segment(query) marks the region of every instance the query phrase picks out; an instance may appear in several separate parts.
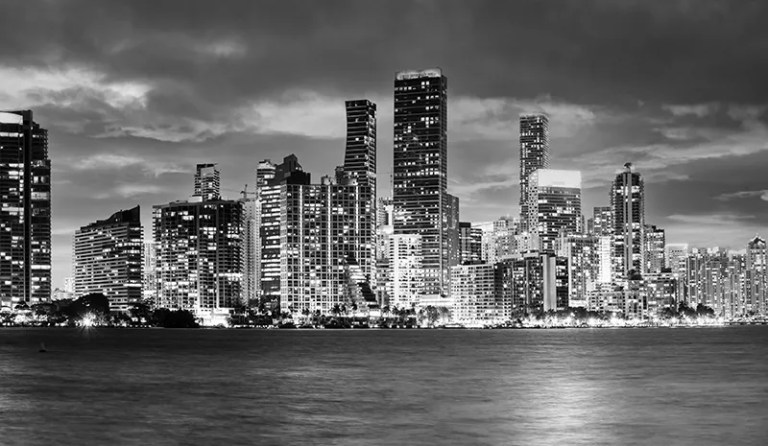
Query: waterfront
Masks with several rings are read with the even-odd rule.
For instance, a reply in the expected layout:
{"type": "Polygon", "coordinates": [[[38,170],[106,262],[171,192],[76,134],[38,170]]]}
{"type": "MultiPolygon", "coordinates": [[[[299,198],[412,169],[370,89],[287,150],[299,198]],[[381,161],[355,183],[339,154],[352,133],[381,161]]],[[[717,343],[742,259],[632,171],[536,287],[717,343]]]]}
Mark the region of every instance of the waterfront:
{"type": "Polygon", "coordinates": [[[0,329],[0,445],[69,444],[520,444],[765,444],[768,438],[768,326],[722,328],[534,330],[181,330],[147,329],[0,329]],[[37,353],[41,342],[49,352],[37,353]]]}

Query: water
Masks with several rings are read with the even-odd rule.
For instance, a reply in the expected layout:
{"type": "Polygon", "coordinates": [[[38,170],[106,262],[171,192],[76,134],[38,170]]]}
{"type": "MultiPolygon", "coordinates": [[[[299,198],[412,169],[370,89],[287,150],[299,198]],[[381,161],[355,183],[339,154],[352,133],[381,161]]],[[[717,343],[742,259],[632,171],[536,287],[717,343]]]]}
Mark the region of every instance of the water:
{"type": "Polygon", "coordinates": [[[506,330],[262,330],[0,329],[0,445],[245,444],[400,445],[676,444],[768,444],[768,326],[694,329],[506,330]],[[42,341],[49,352],[37,353],[42,341]]]}

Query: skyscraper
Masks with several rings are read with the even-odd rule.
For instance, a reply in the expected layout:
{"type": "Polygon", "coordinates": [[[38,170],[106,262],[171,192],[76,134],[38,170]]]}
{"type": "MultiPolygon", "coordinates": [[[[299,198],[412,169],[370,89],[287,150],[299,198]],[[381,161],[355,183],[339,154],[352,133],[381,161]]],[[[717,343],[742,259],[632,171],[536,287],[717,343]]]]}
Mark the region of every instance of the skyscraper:
{"type": "Polygon", "coordinates": [[[544,169],[539,169],[532,172],[528,178],[528,185],[527,226],[530,232],[538,234],[542,251],[554,252],[556,239],[561,235],[569,235],[579,233],[581,229],[581,175],[579,171],[544,169]]]}
{"type": "Polygon", "coordinates": [[[346,117],[347,127],[345,156],[343,169],[348,179],[361,185],[370,187],[373,200],[376,196],[376,153],[377,147],[376,140],[376,104],[366,99],[346,101],[346,117]]]}
{"type": "Polygon", "coordinates": [[[105,220],[100,220],[82,227],[75,232],[73,249],[75,278],[75,296],[79,297],[92,293],[102,293],[108,298],[111,311],[127,311],[132,305],[141,301],[143,297],[143,264],[142,260],[143,240],[143,228],[140,221],[140,206],[131,209],[117,212],[105,220]]]}
{"type": "Polygon", "coordinates": [[[281,253],[283,248],[281,228],[282,211],[285,207],[284,201],[286,197],[286,186],[290,184],[310,184],[310,173],[304,172],[295,155],[288,155],[280,165],[274,165],[268,160],[260,162],[257,174],[257,182],[260,213],[259,222],[259,261],[261,296],[262,303],[276,309],[279,304],[280,294],[281,264],[281,253]]]}
{"type": "Polygon", "coordinates": [[[611,206],[599,206],[593,208],[592,226],[591,231],[594,235],[601,236],[612,236],[614,230],[613,211],[611,206]]]}
{"type": "Polygon", "coordinates": [[[0,307],[12,307],[20,303],[32,304],[49,301],[51,294],[51,165],[48,156],[48,132],[33,120],[33,111],[22,111],[0,112],[0,250],[3,254],[0,259],[0,307]]]}
{"type": "Polygon", "coordinates": [[[157,252],[157,271],[159,283],[157,307],[192,310],[204,319],[214,318],[241,303],[243,214],[241,200],[221,200],[218,184],[218,171],[211,170],[212,165],[204,165],[203,172],[199,167],[195,179],[195,195],[188,200],[178,201],[154,206],[153,229],[157,252]]]}
{"type": "Polygon", "coordinates": [[[613,183],[610,197],[614,220],[613,243],[613,258],[614,270],[613,274],[615,279],[627,279],[634,275],[640,275],[644,270],[645,263],[644,234],[645,223],[644,214],[644,186],[640,174],[632,171],[631,163],[626,163],[624,171],[618,174],[613,183]]]}
{"type": "Polygon", "coordinates": [[[422,251],[423,294],[434,295],[448,295],[450,252],[446,213],[450,200],[446,198],[447,190],[447,80],[439,68],[420,71],[404,71],[396,74],[394,100],[394,163],[393,174],[394,234],[421,234],[422,251]]]}
{"type": "Polygon", "coordinates": [[[523,226],[522,230],[528,230],[527,225],[529,198],[528,200],[528,193],[529,189],[528,184],[530,175],[538,169],[547,168],[549,164],[548,129],[548,116],[541,114],[527,114],[520,116],[520,191],[521,223],[523,226]]]}
{"type": "Polygon", "coordinates": [[[745,306],[747,311],[752,311],[761,315],[766,315],[766,300],[768,300],[768,250],[765,239],[755,235],[748,243],[746,249],[746,275],[747,279],[746,302],[745,306]]]}

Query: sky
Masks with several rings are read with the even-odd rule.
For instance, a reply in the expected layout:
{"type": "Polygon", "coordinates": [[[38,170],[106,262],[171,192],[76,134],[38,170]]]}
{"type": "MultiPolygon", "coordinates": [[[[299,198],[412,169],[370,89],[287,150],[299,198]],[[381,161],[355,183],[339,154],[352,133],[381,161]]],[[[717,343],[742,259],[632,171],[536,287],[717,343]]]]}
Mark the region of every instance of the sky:
{"type": "Polygon", "coordinates": [[[78,227],[140,204],[147,238],[151,237],[151,206],[185,198],[192,193],[194,164],[212,161],[220,166],[224,197],[236,198],[246,184],[253,186],[258,160],[278,161],[292,152],[316,180],[344,161],[344,100],[367,98],[378,104],[378,172],[380,196],[391,190],[393,87],[396,71],[440,67],[448,79],[448,191],[459,197],[461,220],[478,222],[518,213],[519,114],[542,111],[550,116],[550,167],[582,171],[584,214],[595,206],[608,204],[610,183],[626,161],[646,180],[646,221],[667,230],[667,242],[741,249],[754,234],[768,235],[768,2],[691,0],[639,1],[326,0],[322,1],[203,0],[4,0],[0,6],[0,109],[33,109],[36,121],[49,130],[49,155],[52,161],[53,286],[59,288],[71,273],[71,238],[78,227]]]}

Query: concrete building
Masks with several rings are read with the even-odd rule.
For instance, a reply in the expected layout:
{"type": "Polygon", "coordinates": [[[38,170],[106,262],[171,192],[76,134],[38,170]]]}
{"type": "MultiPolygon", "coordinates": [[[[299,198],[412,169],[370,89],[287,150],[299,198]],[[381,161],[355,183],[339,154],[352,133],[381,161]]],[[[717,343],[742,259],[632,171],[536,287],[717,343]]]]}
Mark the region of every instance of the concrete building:
{"type": "Polygon", "coordinates": [[[500,282],[499,277],[500,268],[494,264],[461,264],[451,268],[451,297],[453,301],[453,321],[466,326],[477,327],[501,323],[509,319],[510,309],[504,305],[499,286],[500,282]]]}

